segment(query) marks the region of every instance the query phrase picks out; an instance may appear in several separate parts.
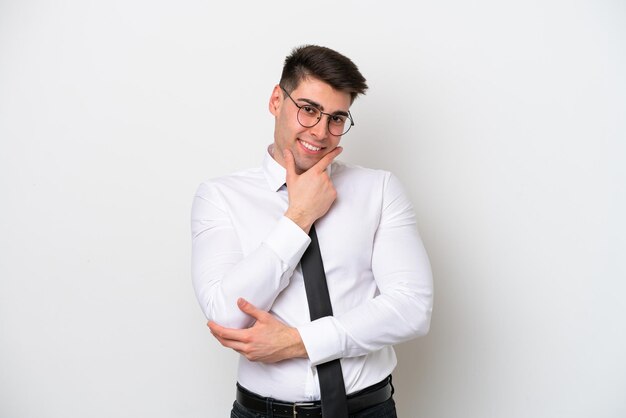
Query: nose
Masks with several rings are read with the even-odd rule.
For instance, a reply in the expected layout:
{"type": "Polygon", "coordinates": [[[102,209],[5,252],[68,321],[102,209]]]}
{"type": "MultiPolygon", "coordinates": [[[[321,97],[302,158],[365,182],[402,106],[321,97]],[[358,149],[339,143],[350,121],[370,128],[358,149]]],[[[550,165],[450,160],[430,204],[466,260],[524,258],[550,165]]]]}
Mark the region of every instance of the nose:
{"type": "Polygon", "coordinates": [[[322,115],[322,117],[318,123],[314,126],[310,128],[311,133],[317,138],[320,139],[324,139],[328,134],[328,119],[326,118],[330,117],[326,115],[322,115]]]}

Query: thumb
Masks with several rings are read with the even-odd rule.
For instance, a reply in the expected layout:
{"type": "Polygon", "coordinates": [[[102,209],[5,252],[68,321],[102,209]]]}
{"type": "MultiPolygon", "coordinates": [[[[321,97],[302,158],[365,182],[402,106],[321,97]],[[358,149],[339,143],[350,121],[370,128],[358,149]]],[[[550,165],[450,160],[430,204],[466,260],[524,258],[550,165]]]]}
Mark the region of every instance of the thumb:
{"type": "Polygon", "coordinates": [[[324,171],[343,150],[343,148],[339,146],[337,146],[337,147],[324,156],[315,166],[317,168],[321,171],[324,171]]]}
{"type": "Polygon", "coordinates": [[[237,301],[237,304],[240,310],[248,315],[249,315],[257,319],[265,312],[255,307],[254,305],[243,298],[239,298],[237,301]]]}

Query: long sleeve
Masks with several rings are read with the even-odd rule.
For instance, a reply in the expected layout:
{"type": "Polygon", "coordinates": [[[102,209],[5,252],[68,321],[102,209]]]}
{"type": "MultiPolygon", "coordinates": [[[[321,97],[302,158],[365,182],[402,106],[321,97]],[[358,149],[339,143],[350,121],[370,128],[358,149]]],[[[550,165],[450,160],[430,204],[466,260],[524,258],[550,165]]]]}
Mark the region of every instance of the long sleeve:
{"type": "Polygon", "coordinates": [[[288,218],[279,216],[272,219],[269,231],[256,248],[245,255],[231,216],[232,211],[224,200],[217,186],[203,183],[198,189],[194,197],[191,220],[192,238],[192,279],[197,298],[207,318],[227,327],[243,328],[251,325],[252,319],[238,309],[236,302],[239,297],[245,298],[261,309],[269,310],[277,296],[288,284],[291,276],[310,240],[308,236],[288,218]]]}
{"type": "Polygon", "coordinates": [[[397,179],[387,172],[384,187],[380,221],[374,238],[371,263],[371,270],[379,292],[373,299],[365,300],[353,309],[333,317],[326,317],[298,327],[313,366],[336,358],[361,356],[390,345],[396,344],[427,333],[429,329],[432,307],[432,276],[429,261],[416,227],[416,223],[412,206],[397,179]]]}
{"type": "Polygon", "coordinates": [[[249,361],[242,356],[239,363],[238,382],[253,392],[286,400],[319,399],[314,365],[341,357],[346,389],[350,394],[380,381],[392,372],[396,362],[392,345],[428,332],[432,302],[432,279],[427,256],[417,231],[412,207],[398,180],[386,171],[363,168],[334,161],[328,170],[337,192],[337,198],[326,215],[315,222],[334,315],[311,322],[302,272],[299,262],[310,241],[308,235],[284,215],[289,204],[285,181],[285,170],[267,152],[262,166],[213,179],[200,185],[193,199],[191,226],[192,232],[192,278],[198,301],[207,318],[229,328],[246,328],[254,321],[238,309],[236,301],[241,296],[284,323],[298,329],[307,350],[309,359],[296,358],[272,364],[249,361]]]}

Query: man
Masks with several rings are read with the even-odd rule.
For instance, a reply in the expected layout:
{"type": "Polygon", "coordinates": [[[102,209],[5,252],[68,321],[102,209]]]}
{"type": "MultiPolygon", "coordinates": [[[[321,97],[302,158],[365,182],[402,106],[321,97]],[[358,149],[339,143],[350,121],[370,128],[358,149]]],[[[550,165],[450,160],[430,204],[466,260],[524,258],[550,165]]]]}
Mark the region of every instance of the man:
{"type": "Polygon", "coordinates": [[[193,260],[192,269],[194,287],[212,333],[222,345],[240,353],[237,394],[231,417],[321,416],[320,400],[329,409],[330,397],[346,398],[350,417],[396,417],[390,376],[397,362],[392,345],[428,333],[432,306],[432,278],[427,256],[417,231],[412,206],[396,178],[389,172],[348,165],[335,160],[341,152],[340,138],[355,125],[349,109],[355,98],[367,90],[366,81],[352,60],[330,49],[316,45],[296,48],[286,59],[279,85],[274,86],[268,107],[275,120],[274,140],[265,154],[262,166],[202,183],[195,196],[192,211],[193,260]],[[310,310],[322,302],[310,296],[308,285],[319,278],[304,274],[301,262],[315,229],[333,313],[311,321],[310,310]],[[324,365],[335,363],[337,367],[340,390],[319,382],[324,365]]]}

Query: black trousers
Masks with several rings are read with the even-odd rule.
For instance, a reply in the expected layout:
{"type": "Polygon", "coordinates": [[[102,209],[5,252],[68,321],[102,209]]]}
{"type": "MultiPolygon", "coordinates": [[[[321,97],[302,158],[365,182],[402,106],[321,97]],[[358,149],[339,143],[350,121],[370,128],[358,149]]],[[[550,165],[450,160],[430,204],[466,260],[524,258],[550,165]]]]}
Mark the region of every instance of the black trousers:
{"type": "MultiPolygon", "coordinates": [[[[355,414],[351,414],[349,418],[397,418],[395,404],[393,397],[382,403],[361,411],[355,414]]],[[[235,401],[231,413],[230,418],[275,418],[271,415],[261,414],[249,410],[235,401]]]]}
{"type": "MultiPolygon", "coordinates": [[[[392,395],[389,399],[381,403],[372,406],[365,409],[349,415],[350,418],[397,418],[395,403],[393,397],[394,390],[391,375],[388,378],[370,387],[363,390],[359,394],[377,390],[388,383],[391,385],[392,395]]],[[[275,418],[272,412],[271,399],[266,399],[266,409],[265,413],[262,413],[248,409],[236,401],[234,402],[230,417],[233,418],[275,418]]]]}

